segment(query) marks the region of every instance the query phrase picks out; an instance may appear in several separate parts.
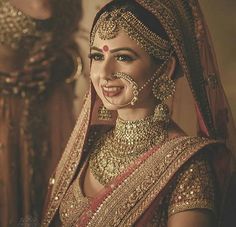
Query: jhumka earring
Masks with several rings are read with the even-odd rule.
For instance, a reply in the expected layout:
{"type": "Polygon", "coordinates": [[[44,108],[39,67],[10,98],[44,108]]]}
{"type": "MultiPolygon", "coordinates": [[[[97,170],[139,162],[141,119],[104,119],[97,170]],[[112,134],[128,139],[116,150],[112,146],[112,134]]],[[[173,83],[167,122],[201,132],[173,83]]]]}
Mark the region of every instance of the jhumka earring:
{"type": "Polygon", "coordinates": [[[99,120],[103,120],[107,121],[112,119],[112,116],[111,111],[110,111],[104,106],[100,106],[98,110],[98,118],[99,120]]]}
{"type": "Polygon", "coordinates": [[[174,81],[168,78],[169,77],[165,74],[163,74],[156,79],[153,84],[152,91],[154,96],[160,103],[157,105],[155,109],[154,118],[158,121],[164,122],[168,123],[170,117],[169,110],[168,106],[164,103],[164,101],[173,95],[176,89],[174,81]]]}
{"type": "Polygon", "coordinates": [[[169,123],[170,116],[169,109],[167,105],[163,103],[161,103],[157,105],[155,109],[154,115],[154,119],[159,122],[163,122],[167,124],[169,123]]]}

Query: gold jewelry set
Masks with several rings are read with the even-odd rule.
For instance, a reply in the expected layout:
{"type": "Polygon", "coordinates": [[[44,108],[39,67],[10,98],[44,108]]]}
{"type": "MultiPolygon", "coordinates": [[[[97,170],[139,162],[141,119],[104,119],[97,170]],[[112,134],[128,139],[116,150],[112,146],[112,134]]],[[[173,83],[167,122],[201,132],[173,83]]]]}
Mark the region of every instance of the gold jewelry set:
{"type": "Polygon", "coordinates": [[[89,165],[94,177],[102,184],[105,185],[118,175],[124,170],[134,161],[141,155],[148,150],[154,146],[160,144],[166,140],[167,136],[167,129],[169,120],[169,116],[167,113],[164,118],[159,118],[159,120],[153,115],[149,116],[144,119],[133,121],[126,121],[119,118],[117,119],[115,128],[103,135],[94,145],[92,149],[90,158],[89,165]]]}
{"type": "Polygon", "coordinates": [[[175,83],[171,78],[170,80],[166,74],[162,74],[164,75],[158,76],[154,75],[157,77],[154,82],[152,88],[153,96],[154,94],[155,98],[161,102],[163,102],[173,95],[175,91],[176,87],[175,88],[175,83]]]}
{"type": "MultiPolygon", "coordinates": [[[[137,102],[139,93],[145,87],[152,81],[154,80],[152,90],[155,97],[161,102],[162,102],[169,97],[174,94],[175,90],[175,84],[173,80],[169,79],[167,75],[164,74],[160,76],[160,72],[163,67],[169,59],[173,52],[173,50],[170,43],[151,31],[130,12],[126,11],[122,9],[116,9],[110,12],[106,12],[102,14],[96,23],[92,31],[90,43],[91,47],[94,41],[95,35],[98,34],[101,39],[106,40],[112,39],[116,37],[121,29],[126,33],[127,33],[130,38],[136,41],[139,46],[140,46],[151,55],[165,61],[158,71],[141,87],[139,89],[136,82],[132,78],[132,77],[122,72],[119,72],[114,75],[118,78],[122,78],[126,80],[131,84],[133,91],[133,98],[129,104],[133,105],[137,102]]],[[[110,120],[109,116],[111,117],[110,111],[103,107],[99,108],[98,119],[101,120],[110,120]]]]}
{"type": "MultiPolygon", "coordinates": [[[[153,81],[152,91],[154,96],[158,101],[158,104],[153,115],[141,120],[133,121],[125,121],[119,118],[117,119],[115,128],[105,134],[95,143],[91,153],[89,165],[93,175],[103,185],[107,184],[124,170],[141,155],[152,147],[160,144],[166,140],[168,123],[170,118],[168,107],[163,102],[175,93],[175,84],[173,80],[169,79],[167,75],[162,73],[164,67],[168,61],[173,51],[169,42],[162,39],[143,25],[132,13],[120,9],[110,12],[106,12],[100,16],[92,32],[91,41],[92,46],[96,32],[102,40],[106,40],[115,38],[121,29],[125,32],[151,55],[165,61],[159,68],[157,72],[151,77],[139,88],[137,84],[131,76],[119,71],[114,76],[127,80],[131,85],[133,89],[133,99],[130,104],[134,106],[138,99],[139,92],[145,88],[149,83],[153,81]]],[[[107,109],[103,109],[102,119],[105,120],[104,116],[109,116],[107,109]]]]}
{"type": "MultiPolygon", "coordinates": [[[[152,87],[152,92],[154,96],[158,101],[159,103],[163,103],[174,94],[176,89],[175,82],[171,79],[164,73],[160,76],[159,75],[161,70],[165,64],[165,62],[154,75],[148,80],[143,85],[143,86],[139,88],[137,84],[132,78],[132,77],[124,73],[120,72],[116,73],[116,77],[118,78],[122,78],[126,80],[131,84],[133,91],[133,99],[128,103],[124,105],[126,105],[131,104],[133,107],[138,100],[138,96],[141,91],[151,82],[154,80],[152,87]]],[[[98,119],[101,120],[111,120],[112,116],[111,111],[110,111],[103,106],[100,106],[98,112],[98,119]]],[[[156,109],[160,109],[158,106],[160,105],[160,104],[156,106],[158,107],[156,109]]],[[[162,108],[163,110],[162,105],[161,104],[161,110],[162,108]]],[[[156,111],[160,112],[160,110],[156,111]]]]}

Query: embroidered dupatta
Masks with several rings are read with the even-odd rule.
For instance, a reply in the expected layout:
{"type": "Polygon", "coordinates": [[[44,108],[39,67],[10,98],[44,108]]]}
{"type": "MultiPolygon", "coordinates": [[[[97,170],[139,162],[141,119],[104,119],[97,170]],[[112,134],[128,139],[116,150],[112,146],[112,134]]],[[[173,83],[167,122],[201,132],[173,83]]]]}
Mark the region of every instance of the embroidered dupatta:
{"type": "MultiPolygon", "coordinates": [[[[76,224],[76,226],[103,226],[105,222],[107,226],[129,226],[135,223],[155,199],[155,201],[162,198],[162,194],[166,187],[170,182],[181,167],[187,161],[202,148],[216,142],[208,139],[197,137],[180,137],[171,140],[165,143],[160,147],[155,147],[146,152],[132,165],[122,174],[117,177],[95,198],[91,200],[88,207],[86,208],[76,224]]],[[[81,167],[81,159],[86,151],[85,146],[88,129],[88,125],[91,120],[90,116],[93,92],[90,92],[84,105],[83,110],[79,118],[66,149],[55,173],[54,182],[49,189],[51,195],[48,204],[46,212],[46,216],[43,222],[42,226],[49,226],[54,217],[57,212],[63,197],[73,181],[79,167],[81,167]]],[[[93,106],[96,110],[96,105],[93,106]]]]}
{"type": "MultiPolygon", "coordinates": [[[[98,197],[92,200],[90,205],[86,211],[81,216],[76,225],[81,227],[84,226],[133,226],[131,225],[139,226],[139,219],[151,205],[154,201],[161,200],[166,188],[170,183],[174,176],[181,166],[202,148],[205,146],[214,142],[209,140],[197,137],[181,137],[170,140],[160,147],[156,147],[148,151],[122,174],[114,179],[98,197]]],[[[151,220],[142,220],[142,224],[151,220]]]]}

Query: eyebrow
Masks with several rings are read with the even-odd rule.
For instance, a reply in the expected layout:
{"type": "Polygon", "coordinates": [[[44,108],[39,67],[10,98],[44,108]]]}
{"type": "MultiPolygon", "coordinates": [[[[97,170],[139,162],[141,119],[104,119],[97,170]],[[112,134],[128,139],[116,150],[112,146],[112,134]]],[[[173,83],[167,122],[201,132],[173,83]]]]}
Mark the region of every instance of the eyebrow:
{"type": "Polygon", "coordinates": [[[97,47],[93,46],[92,45],[91,50],[95,50],[101,52],[103,52],[102,49],[101,49],[97,47]]]}
{"type": "MultiPolygon", "coordinates": [[[[113,53],[120,51],[125,51],[123,50],[128,51],[132,52],[137,58],[139,56],[137,52],[132,49],[128,47],[123,47],[119,48],[111,49],[110,52],[113,53]]],[[[101,52],[103,52],[103,50],[97,47],[93,46],[92,45],[91,50],[95,50],[101,52]]]]}

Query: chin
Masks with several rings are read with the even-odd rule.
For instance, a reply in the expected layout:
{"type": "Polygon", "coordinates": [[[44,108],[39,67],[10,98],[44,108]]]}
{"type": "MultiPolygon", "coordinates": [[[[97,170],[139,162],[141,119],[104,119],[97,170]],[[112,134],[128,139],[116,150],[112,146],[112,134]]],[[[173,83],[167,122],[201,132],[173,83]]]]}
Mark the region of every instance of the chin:
{"type": "Polygon", "coordinates": [[[106,103],[108,102],[104,103],[103,101],[103,105],[104,105],[106,109],[113,111],[120,109],[121,108],[112,104],[106,103]]]}

